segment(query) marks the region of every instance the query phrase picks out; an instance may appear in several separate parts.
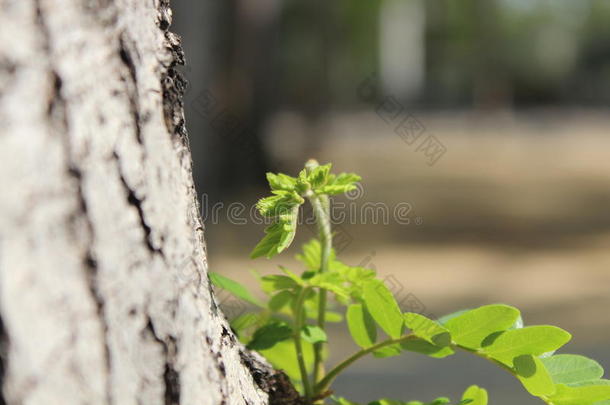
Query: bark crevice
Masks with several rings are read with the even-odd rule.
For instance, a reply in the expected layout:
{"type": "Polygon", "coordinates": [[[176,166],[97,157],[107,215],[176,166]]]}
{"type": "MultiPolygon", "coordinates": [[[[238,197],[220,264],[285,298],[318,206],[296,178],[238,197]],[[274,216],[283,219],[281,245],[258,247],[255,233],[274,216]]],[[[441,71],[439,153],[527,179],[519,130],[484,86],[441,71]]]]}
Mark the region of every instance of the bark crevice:
{"type": "Polygon", "coordinates": [[[89,239],[83,260],[83,265],[86,271],[86,277],[87,287],[91,297],[95,305],[98,320],[100,324],[102,337],[102,347],[107,378],[106,395],[106,400],[108,404],[112,404],[112,390],[110,380],[112,365],[111,352],[108,341],[109,327],[105,312],[105,300],[103,294],[100,292],[98,282],[98,265],[93,248],[94,230],[94,225],[91,219],[83,187],[83,176],[81,170],[70,163],[67,171],[76,184],[78,201],[78,212],[75,213],[72,223],[74,235],[74,239],[77,240],[79,233],[78,222],[75,218],[83,218],[86,225],[87,232],[89,239]]]}
{"type": "Polygon", "coordinates": [[[158,335],[154,327],[152,320],[148,318],[146,329],[155,341],[161,345],[164,354],[165,360],[163,379],[165,386],[165,392],[164,396],[165,400],[165,405],[180,405],[180,375],[178,371],[175,367],[177,356],[177,347],[176,339],[172,336],[168,336],[166,340],[158,335]]]}
{"type": "Polygon", "coordinates": [[[185,123],[184,112],[183,99],[188,83],[184,76],[176,69],[177,65],[185,65],[185,57],[179,36],[169,31],[165,31],[166,49],[170,56],[169,62],[166,63],[166,69],[161,76],[161,84],[163,100],[163,105],[165,121],[168,132],[173,135],[179,136],[184,143],[187,144],[187,135],[185,123]]]}
{"type": "Polygon", "coordinates": [[[136,138],[139,144],[143,144],[142,123],[139,100],[140,99],[138,87],[136,61],[140,59],[136,46],[132,41],[127,39],[127,35],[124,31],[119,37],[119,53],[120,59],[127,69],[129,73],[129,82],[125,79],[128,96],[135,129],[136,138]]]}
{"type": "Polygon", "coordinates": [[[112,394],[112,389],[110,380],[110,376],[112,371],[112,363],[111,352],[108,341],[108,333],[109,327],[105,313],[105,301],[102,294],[99,291],[97,283],[97,275],[98,267],[97,262],[92,255],[92,252],[89,252],[85,258],[84,265],[87,271],[87,277],[88,287],[96,307],[100,324],[102,329],[103,349],[103,353],[107,378],[106,395],[106,400],[109,405],[113,403],[112,394]]]}
{"type": "Polygon", "coordinates": [[[7,365],[8,361],[7,356],[9,348],[9,339],[4,327],[4,323],[2,318],[0,315],[0,405],[6,405],[3,388],[4,386],[4,379],[5,373],[7,369],[7,365]]]}
{"type": "Polygon", "coordinates": [[[136,209],[137,215],[138,213],[139,222],[144,234],[144,241],[146,246],[151,253],[159,254],[163,255],[162,249],[155,246],[152,236],[152,227],[146,222],[143,206],[144,199],[138,197],[135,191],[128,183],[120,168],[120,159],[115,151],[114,157],[117,161],[117,165],[119,165],[119,174],[120,180],[126,194],[126,198],[129,205],[136,209]]]}

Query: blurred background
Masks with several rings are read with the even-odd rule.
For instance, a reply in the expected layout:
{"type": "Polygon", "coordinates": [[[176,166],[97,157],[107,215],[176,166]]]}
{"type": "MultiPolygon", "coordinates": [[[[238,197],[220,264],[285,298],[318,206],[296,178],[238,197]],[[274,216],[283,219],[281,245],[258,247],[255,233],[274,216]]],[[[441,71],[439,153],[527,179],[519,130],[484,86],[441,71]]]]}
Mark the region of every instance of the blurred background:
{"type": "MultiPolygon", "coordinates": [[[[592,356],[610,369],[610,316],[610,124],[610,3],[606,0],[222,0],[174,1],[174,31],[182,36],[188,60],[183,72],[190,84],[185,103],[197,187],[201,196],[211,270],[244,280],[252,279],[247,270],[274,271],[277,262],[296,267],[292,258],[301,243],[313,236],[312,227],[303,226],[290,253],[272,261],[246,259],[265,228],[249,218],[249,208],[266,193],[265,171],[297,172],[309,157],[333,163],[336,171],[353,171],[364,177],[359,190],[338,200],[346,210],[359,212],[358,217],[339,220],[340,256],[347,264],[372,266],[386,279],[404,305],[417,305],[438,316],[458,309],[498,302],[519,306],[527,324],[549,323],[568,329],[575,337],[566,350],[592,356]],[[372,204],[380,216],[362,221],[361,212],[372,204]],[[243,213],[230,212],[237,202],[247,208],[243,213]]],[[[337,393],[362,402],[385,396],[400,399],[431,400],[440,394],[455,397],[474,382],[489,389],[493,405],[535,404],[516,383],[484,361],[461,356],[439,361],[414,354],[386,360],[367,359],[337,382],[337,393]]],[[[347,336],[337,336],[332,363],[354,350],[347,336]]]]}

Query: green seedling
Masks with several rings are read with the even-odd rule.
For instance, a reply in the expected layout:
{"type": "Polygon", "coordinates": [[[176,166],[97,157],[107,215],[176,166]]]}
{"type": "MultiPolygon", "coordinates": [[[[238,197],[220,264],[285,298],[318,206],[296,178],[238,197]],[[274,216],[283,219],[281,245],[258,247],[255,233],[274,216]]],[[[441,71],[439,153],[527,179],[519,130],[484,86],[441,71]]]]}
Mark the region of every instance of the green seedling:
{"type": "MultiPolygon", "coordinates": [[[[272,195],[261,199],[257,204],[258,211],[273,222],[265,230],[265,235],[251,253],[251,258],[275,256],[290,247],[296,233],[299,208],[306,203],[311,204],[317,223],[318,237],[305,244],[297,258],[305,268],[298,274],[282,266],[279,274],[258,276],[262,290],[269,298],[266,303],[261,302],[243,286],[216,273],[211,274],[212,283],[257,307],[256,311],[241,315],[230,322],[232,327],[246,347],[260,352],[275,367],[284,371],[299,390],[306,405],[331,403],[343,405],[359,404],[332,395],[332,384],[342,372],[365,356],[372,355],[380,358],[412,353],[417,353],[439,359],[464,351],[489,361],[518,379],[528,393],[549,405],[610,405],[610,380],[602,379],[604,370],[596,361],[579,355],[554,353],[572,338],[568,332],[553,326],[524,326],[519,309],[503,304],[488,305],[473,309],[460,311],[435,320],[418,313],[403,313],[390,291],[371,269],[346,265],[340,261],[334,251],[329,205],[329,197],[353,190],[361,177],[354,174],[331,174],[331,164],[321,165],[311,159],[296,177],[280,174],[267,173],[272,195]],[[350,356],[327,370],[326,366],[328,335],[327,322],[344,322],[351,336],[360,349],[350,356]]],[[[455,404],[486,405],[488,401],[487,391],[475,385],[468,387],[458,403],[443,397],[427,402],[381,399],[368,405],[426,405],[455,404]]]]}

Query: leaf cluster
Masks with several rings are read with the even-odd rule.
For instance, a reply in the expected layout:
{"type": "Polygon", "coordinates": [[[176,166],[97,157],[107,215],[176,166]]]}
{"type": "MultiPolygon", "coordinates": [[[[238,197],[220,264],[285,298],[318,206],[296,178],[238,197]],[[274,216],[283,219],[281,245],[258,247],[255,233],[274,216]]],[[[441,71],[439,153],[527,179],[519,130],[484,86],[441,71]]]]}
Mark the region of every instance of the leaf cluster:
{"type": "MultiPolygon", "coordinates": [[[[402,311],[389,289],[372,269],[344,264],[329,245],[331,239],[324,227],[320,227],[321,236],[306,243],[296,257],[304,267],[300,273],[280,266],[279,274],[257,276],[261,289],[269,298],[264,303],[240,284],[216,273],[209,275],[214,284],[256,307],[256,311],[241,315],[231,321],[231,326],[248,348],[261,352],[276,368],[284,370],[302,392],[307,403],[323,403],[331,394],[331,385],[337,376],[359,359],[369,354],[380,358],[416,353],[439,359],[450,356],[460,350],[485,359],[505,370],[518,380],[527,392],[550,405],[610,405],[610,380],[603,379],[604,370],[596,361],[576,354],[555,354],[572,338],[569,333],[558,327],[546,325],[525,326],[519,310],[509,305],[495,304],[458,312],[434,319],[418,313],[402,311]],[[359,350],[326,373],[320,373],[318,363],[326,358],[325,344],[329,339],[324,322],[344,322],[359,350]]],[[[331,175],[331,165],[318,166],[314,161],[295,177],[279,174],[268,174],[272,195],[259,201],[257,207],[262,214],[274,218],[275,222],[265,230],[266,235],[252,252],[252,257],[272,256],[286,249],[294,238],[298,208],[308,198],[316,208],[324,210],[328,196],[352,190],[360,177],[354,174],[331,175]]],[[[466,390],[457,405],[486,405],[488,401],[487,391],[474,385],[466,390]]],[[[431,405],[452,404],[449,399],[443,397],[430,402],[381,399],[367,405],[431,405]]],[[[339,405],[358,405],[344,398],[331,396],[330,400],[339,405]]],[[[325,221],[323,211],[317,221],[325,221]]]]}
{"type": "Polygon", "coordinates": [[[355,184],[362,178],[352,173],[344,173],[337,175],[330,173],[332,165],[328,164],[320,166],[313,162],[311,169],[305,168],[295,177],[280,173],[267,173],[267,178],[272,195],[258,200],[256,207],[262,216],[273,218],[273,223],[265,229],[265,236],[257,245],[251,253],[251,259],[264,256],[270,258],[286,249],[292,242],[296,233],[299,207],[305,202],[305,198],[314,198],[318,196],[326,196],[344,193],[355,189],[355,184]]]}

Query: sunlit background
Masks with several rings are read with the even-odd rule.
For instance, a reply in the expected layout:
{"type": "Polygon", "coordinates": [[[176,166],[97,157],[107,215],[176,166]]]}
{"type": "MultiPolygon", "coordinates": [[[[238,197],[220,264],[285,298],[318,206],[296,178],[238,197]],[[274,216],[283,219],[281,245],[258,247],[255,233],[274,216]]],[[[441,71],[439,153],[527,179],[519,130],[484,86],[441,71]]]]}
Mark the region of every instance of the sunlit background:
{"type": "MultiPolygon", "coordinates": [[[[414,297],[429,315],[501,301],[521,308],[527,324],[551,323],[569,330],[575,337],[566,350],[595,357],[610,369],[610,316],[610,118],[610,3],[606,0],[258,0],[226,1],[174,1],[174,30],[182,36],[188,62],[183,71],[190,84],[185,103],[197,188],[202,196],[210,269],[244,281],[252,277],[247,270],[274,271],[277,263],[297,267],[292,257],[300,244],[313,236],[311,228],[303,225],[290,252],[273,261],[246,259],[265,228],[249,219],[248,210],[266,191],[264,173],[271,170],[295,174],[309,157],[334,164],[337,171],[354,171],[363,177],[361,189],[337,200],[358,213],[357,221],[348,216],[337,228],[342,237],[340,257],[349,264],[373,267],[389,282],[398,298],[414,297]],[[362,224],[363,205],[385,208],[389,218],[369,212],[362,224]],[[230,209],[234,202],[248,207],[240,215],[230,209]]],[[[427,400],[443,395],[455,398],[471,383],[488,388],[493,405],[535,404],[515,381],[481,360],[462,356],[438,361],[414,354],[386,360],[370,359],[359,364],[337,382],[337,393],[362,402],[384,397],[427,400]]],[[[331,363],[356,350],[347,337],[337,332],[331,363]]]]}

